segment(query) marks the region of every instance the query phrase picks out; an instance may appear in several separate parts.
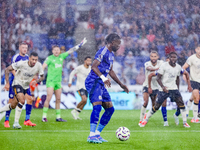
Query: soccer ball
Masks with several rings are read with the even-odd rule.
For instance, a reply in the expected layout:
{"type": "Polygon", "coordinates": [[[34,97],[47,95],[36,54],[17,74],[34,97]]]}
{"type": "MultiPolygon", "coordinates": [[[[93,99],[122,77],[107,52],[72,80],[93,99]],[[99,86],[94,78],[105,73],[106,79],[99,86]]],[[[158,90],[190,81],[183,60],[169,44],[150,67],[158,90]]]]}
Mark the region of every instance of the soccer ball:
{"type": "Polygon", "coordinates": [[[119,127],[116,132],[116,136],[120,141],[124,141],[128,140],[130,136],[130,132],[128,128],[124,127],[119,127]]]}

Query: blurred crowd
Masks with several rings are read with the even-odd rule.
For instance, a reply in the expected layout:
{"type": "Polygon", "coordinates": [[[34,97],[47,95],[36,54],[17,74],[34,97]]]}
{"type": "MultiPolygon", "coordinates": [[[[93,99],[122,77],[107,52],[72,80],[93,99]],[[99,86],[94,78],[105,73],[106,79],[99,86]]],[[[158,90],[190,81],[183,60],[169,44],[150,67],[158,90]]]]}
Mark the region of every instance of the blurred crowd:
{"type": "Polygon", "coordinates": [[[104,18],[94,22],[95,26],[95,36],[98,48],[99,47],[105,46],[104,39],[106,35],[112,32],[117,32],[122,38],[121,48],[117,51],[114,66],[117,72],[118,76],[128,84],[134,85],[135,84],[142,84],[145,78],[144,75],[144,63],[149,59],[149,55],[152,50],[158,51],[161,59],[165,60],[165,57],[172,51],[178,52],[179,57],[178,62],[181,66],[185,63],[186,59],[194,53],[195,48],[199,44],[200,30],[200,5],[199,0],[158,0],[150,1],[146,0],[142,1],[136,0],[104,0],[104,18]]]}
{"type": "MultiPolygon", "coordinates": [[[[145,78],[144,71],[144,63],[149,60],[149,55],[152,50],[158,51],[161,60],[165,60],[165,57],[172,51],[178,52],[178,62],[181,66],[185,63],[186,59],[194,53],[194,49],[199,44],[200,30],[200,4],[199,0],[155,0],[151,1],[145,0],[103,0],[103,4],[101,5],[92,6],[88,13],[88,28],[95,30],[95,38],[97,45],[97,49],[105,45],[104,40],[106,35],[112,32],[118,33],[122,37],[121,48],[117,51],[114,63],[114,69],[121,80],[128,85],[142,84],[145,78]],[[101,20],[100,15],[103,8],[103,16],[101,20]]],[[[1,34],[1,74],[2,84],[4,84],[4,73],[6,66],[10,65],[12,56],[19,52],[18,47],[20,42],[25,41],[29,46],[29,53],[33,51],[38,52],[40,62],[43,62],[47,56],[51,54],[51,49],[52,45],[59,45],[63,53],[75,45],[75,38],[73,37],[77,22],[81,20],[80,13],[66,1],[66,18],[62,18],[60,13],[56,16],[47,17],[43,1],[37,0],[17,0],[15,2],[10,3],[4,0],[0,0],[0,12],[1,34]]],[[[64,63],[63,74],[63,84],[67,84],[69,74],[78,64],[77,53],[73,53],[64,63]]]]}
{"type": "MultiPolygon", "coordinates": [[[[66,19],[62,18],[60,13],[56,16],[51,16],[48,18],[44,7],[44,3],[39,0],[22,0],[10,1],[0,0],[0,13],[1,35],[1,84],[4,84],[5,72],[6,67],[11,64],[11,59],[13,55],[19,53],[18,47],[20,42],[24,42],[28,44],[29,48],[28,54],[34,51],[39,54],[39,61],[42,62],[51,54],[51,49],[52,45],[58,45],[61,47],[61,51],[64,52],[70,48],[74,46],[75,40],[73,36],[76,25],[76,18],[77,14],[75,9],[71,7],[70,3],[66,3],[66,19]]],[[[67,85],[67,80],[69,72],[75,68],[78,64],[77,56],[75,52],[74,56],[73,54],[65,61],[63,71],[63,83],[67,85]]]]}

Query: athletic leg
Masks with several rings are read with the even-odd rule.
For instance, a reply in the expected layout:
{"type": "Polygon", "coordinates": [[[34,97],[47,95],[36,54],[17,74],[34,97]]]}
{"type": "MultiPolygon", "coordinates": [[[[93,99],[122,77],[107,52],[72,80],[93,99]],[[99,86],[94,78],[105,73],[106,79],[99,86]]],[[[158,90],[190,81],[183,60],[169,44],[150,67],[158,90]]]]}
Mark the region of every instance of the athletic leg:
{"type": "Polygon", "coordinates": [[[149,95],[146,91],[145,93],[144,91],[143,96],[144,103],[141,109],[140,116],[140,120],[138,125],[140,126],[144,118],[144,116],[146,112],[146,108],[148,104],[149,96],[149,95]]]}
{"type": "Polygon", "coordinates": [[[193,120],[192,118],[191,122],[196,123],[200,122],[199,121],[198,118],[197,114],[198,116],[198,111],[199,97],[199,90],[195,89],[194,89],[192,93],[193,99],[194,99],[193,112],[193,120]]]}
{"type": "Polygon", "coordinates": [[[164,126],[169,126],[167,119],[167,108],[166,110],[167,99],[162,103],[162,107],[161,110],[164,122],[164,126]]]}
{"type": "Polygon", "coordinates": [[[47,114],[49,106],[50,101],[52,97],[54,90],[54,88],[52,87],[48,87],[47,90],[47,96],[44,104],[43,111],[42,121],[45,122],[47,122],[47,118],[46,120],[47,117],[47,114]]]}

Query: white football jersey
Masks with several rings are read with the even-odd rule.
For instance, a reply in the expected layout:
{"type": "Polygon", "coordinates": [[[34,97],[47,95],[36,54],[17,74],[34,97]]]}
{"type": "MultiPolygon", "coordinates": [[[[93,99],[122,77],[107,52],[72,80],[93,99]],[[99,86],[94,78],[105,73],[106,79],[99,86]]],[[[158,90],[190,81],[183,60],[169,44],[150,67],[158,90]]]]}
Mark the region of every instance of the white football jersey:
{"type": "Polygon", "coordinates": [[[200,59],[195,55],[197,54],[194,54],[188,58],[186,62],[190,67],[190,80],[195,81],[200,83],[200,59]]]}
{"type": "Polygon", "coordinates": [[[28,60],[24,61],[20,61],[12,64],[13,69],[18,71],[16,73],[14,77],[14,79],[12,85],[12,86],[17,85],[21,85],[24,89],[28,89],[29,87],[29,85],[33,78],[38,72],[39,75],[43,75],[44,74],[42,66],[40,62],[38,62],[34,65],[36,66],[30,67],[28,64],[28,60]]]}
{"type": "MultiPolygon", "coordinates": [[[[168,63],[170,62],[164,62],[160,67],[158,71],[159,72],[157,73],[162,75],[162,79],[161,80],[164,86],[167,87],[167,90],[177,90],[178,88],[176,84],[176,81],[178,75],[179,77],[181,73],[182,74],[184,72],[184,68],[183,70],[180,65],[176,63],[176,65],[177,66],[173,67],[168,63]]],[[[163,91],[161,87],[159,85],[159,91],[163,91]]]]}
{"type": "MultiPolygon", "coordinates": [[[[145,66],[145,80],[143,84],[144,88],[145,86],[148,87],[148,78],[149,74],[153,73],[152,72],[147,70],[147,66],[148,68],[149,66],[153,68],[154,69],[159,68],[162,64],[163,63],[165,62],[162,60],[157,60],[157,63],[154,67],[151,62],[152,61],[149,61],[144,64],[145,66]]],[[[155,90],[159,88],[159,85],[156,80],[156,76],[154,76],[153,78],[152,76],[151,86],[152,90],[155,90]]]]}
{"type": "Polygon", "coordinates": [[[75,74],[77,75],[77,82],[76,84],[77,90],[83,89],[82,88],[86,90],[85,85],[85,80],[90,72],[91,71],[91,67],[90,65],[87,69],[84,65],[81,65],[79,66],[73,70],[70,74],[69,79],[69,84],[73,83],[72,82],[72,80],[75,74]]]}

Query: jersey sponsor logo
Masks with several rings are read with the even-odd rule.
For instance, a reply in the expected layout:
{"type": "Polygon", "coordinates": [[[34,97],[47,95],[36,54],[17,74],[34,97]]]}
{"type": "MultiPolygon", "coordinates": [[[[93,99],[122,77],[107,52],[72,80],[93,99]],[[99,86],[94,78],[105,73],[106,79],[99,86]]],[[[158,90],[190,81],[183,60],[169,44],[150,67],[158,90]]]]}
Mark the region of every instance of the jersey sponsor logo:
{"type": "Polygon", "coordinates": [[[175,75],[171,73],[170,72],[168,78],[175,78],[175,75]]]}
{"type": "Polygon", "coordinates": [[[58,68],[62,67],[62,64],[55,64],[55,68],[58,68]]]}
{"type": "Polygon", "coordinates": [[[25,73],[22,75],[30,77],[34,76],[34,74],[25,73]]]}

